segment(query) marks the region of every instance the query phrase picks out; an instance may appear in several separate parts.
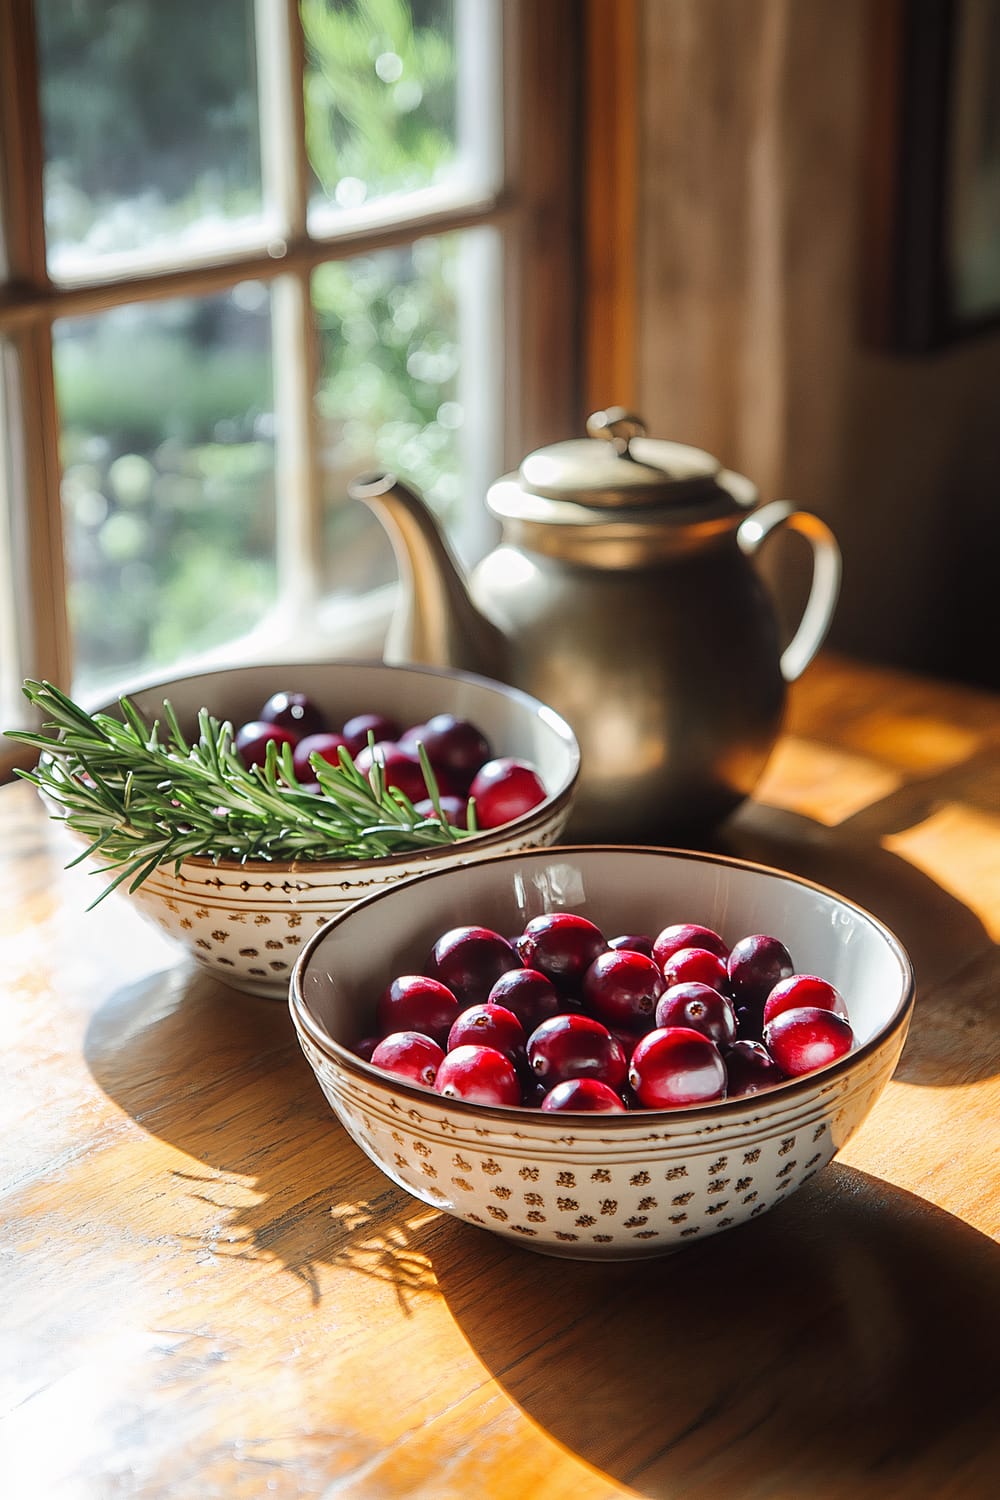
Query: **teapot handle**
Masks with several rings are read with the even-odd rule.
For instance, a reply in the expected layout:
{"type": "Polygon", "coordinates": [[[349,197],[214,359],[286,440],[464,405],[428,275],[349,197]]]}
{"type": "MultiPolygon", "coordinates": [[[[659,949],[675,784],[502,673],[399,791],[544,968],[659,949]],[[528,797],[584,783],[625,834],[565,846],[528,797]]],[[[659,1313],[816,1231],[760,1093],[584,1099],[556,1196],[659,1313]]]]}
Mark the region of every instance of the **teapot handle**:
{"type": "Polygon", "coordinates": [[[741,523],[737,533],[739,547],[746,557],[754,556],[765,539],[778,528],[784,526],[801,534],[809,542],[813,555],[813,573],[810,591],[799,626],[780,658],[780,669],[785,682],[792,682],[800,676],[817,652],[828,630],[839,594],[841,575],[841,553],[833,533],[825,523],[812,513],[795,509],[787,501],[774,501],[756,510],[741,523]]]}

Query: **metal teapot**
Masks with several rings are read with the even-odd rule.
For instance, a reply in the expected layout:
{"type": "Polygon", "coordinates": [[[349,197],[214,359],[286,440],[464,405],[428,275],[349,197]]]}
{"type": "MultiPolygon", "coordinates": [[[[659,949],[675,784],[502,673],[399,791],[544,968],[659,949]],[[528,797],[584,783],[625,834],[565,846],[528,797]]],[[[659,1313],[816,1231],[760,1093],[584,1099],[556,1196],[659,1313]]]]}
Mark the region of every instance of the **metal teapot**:
{"type": "Polygon", "coordinates": [[[489,489],[485,503],[501,524],[500,544],[464,579],[426,504],[391,474],[360,476],[349,492],[379,515],[391,540],[401,578],[401,599],[385,641],[385,660],[463,668],[505,681],[552,705],[570,722],[581,745],[581,775],[570,835],[598,841],[681,841],[713,827],[744,801],[759,780],[781,727],[787,685],[803,672],[826,634],[840,587],[840,552],[832,532],[820,519],[781,500],[761,505],[755,485],[697,448],[647,437],[641,420],[616,407],[588,419],[588,437],[541,448],[489,489]],[[801,620],[789,644],[781,644],[774,600],[753,560],[765,539],[781,527],[801,532],[813,549],[812,583],[801,620]]]}

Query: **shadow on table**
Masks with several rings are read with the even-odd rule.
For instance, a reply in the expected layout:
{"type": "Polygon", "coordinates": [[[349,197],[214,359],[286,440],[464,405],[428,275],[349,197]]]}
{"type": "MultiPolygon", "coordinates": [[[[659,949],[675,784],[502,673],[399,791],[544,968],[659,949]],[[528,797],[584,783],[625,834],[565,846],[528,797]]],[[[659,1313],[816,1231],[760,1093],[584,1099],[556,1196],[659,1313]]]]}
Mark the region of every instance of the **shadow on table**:
{"type": "MultiPolygon", "coordinates": [[[[997,1336],[1000,1316],[1000,1249],[988,1238],[922,1200],[857,1171],[833,1165],[785,1205],[756,1222],[666,1259],[602,1266],[554,1260],[514,1249],[503,1269],[503,1303],[467,1274],[458,1245],[434,1256],[436,1279],[457,1323],[482,1362],[527,1416],[582,1459],[644,1496],[712,1500],[731,1495],[807,1495],[816,1500],[891,1496],[980,1499],[994,1495],[1000,1461],[997,1336]]],[[[454,1237],[476,1232],[455,1224],[454,1237]]]]}

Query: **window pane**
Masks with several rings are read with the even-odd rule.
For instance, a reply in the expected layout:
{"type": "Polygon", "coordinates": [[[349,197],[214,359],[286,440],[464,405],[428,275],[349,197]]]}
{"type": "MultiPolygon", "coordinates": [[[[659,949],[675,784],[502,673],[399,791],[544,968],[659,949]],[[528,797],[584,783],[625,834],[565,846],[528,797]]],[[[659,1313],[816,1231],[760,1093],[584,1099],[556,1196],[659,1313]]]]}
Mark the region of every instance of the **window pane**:
{"type": "MultiPolygon", "coordinates": [[[[465,0],[300,0],[306,47],[305,103],[308,152],[315,183],[311,201],[312,217],[351,213],[378,199],[439,185],[471,165],[463,151],[470,143],[462,141],[456,14],[465,0]]],[[[493,10],[488,0],[478,0],[478,14],[485,25],[493,10]]],[[[466,72],[478,65],[471,52],[460,61],[466,72]]]]}
{"type": "Polygon", "coordinates": [[[235,639],[257,624],[276,597],[273,428],[270,301],[266,287],[248,282],[223,296],[126,306],[96,318],[64,320],[55,326],[56,383],[62,426],[63,500],[71,625],[74,635],[75,685],[91,690],[235,639]]]}
{"type": "Polygon", "coordinates": [[[46,148],[45,209],[49,269],[56,277],[94,270],[113,255],[169,247],[170,256],[209,250],[240,223],[258,224],[262,207],[254,36],[254,0],[86,0],[34,0],[38,23],[43,118],[46,148]]]}
{"type": "Polygon", "coordinates": [[[437,237],[320,267],[313,277],[313,297],[320,334],[321,374],[317,398],[325,485],[328,499],[325,558],[327,588],[336,592],[358,591],[396,576],[391,555],[379,526],[364,507],[343,503],[348,482],[357,474],[374,469],[392,470],[423,495],[449,531],[458,551],[474,555],[486,521],[482,498],[487,482],[496,475],[495,419],[500,407],[496,370],[499,342],[481,322],[477,310],[498,304],[498,247],[492,230],[476,230],[437,237]]]}

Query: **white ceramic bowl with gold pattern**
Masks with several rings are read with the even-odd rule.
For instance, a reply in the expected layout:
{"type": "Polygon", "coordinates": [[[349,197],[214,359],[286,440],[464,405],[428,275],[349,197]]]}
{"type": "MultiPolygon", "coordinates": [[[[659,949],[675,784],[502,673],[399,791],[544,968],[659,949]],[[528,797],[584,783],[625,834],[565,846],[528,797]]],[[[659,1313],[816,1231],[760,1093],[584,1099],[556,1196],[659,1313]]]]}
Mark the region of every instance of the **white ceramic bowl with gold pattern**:
{"type": "MultiPolygon", "coordinates": [[[[158,867],[130,897],[141,911],[187,948],[198,963],[238,990],[285,999],[294,963],[305,943],[323,924],[364,897],[431,869],[460,867],[478,854],[517,850],[553,842],[561,834],[571,809],[579,768],[579,750],[571,729],[559,715],[525,693],[495,681],[458,671],[386,665],[378,661],[244,666],[162,680],[126,693],[147,719],[161,717],[164,698],[170,700],[185,733],[196,734],[200,708],[236,725],[255,719],[272,692],[304,691],[337,725],[358,712],[379,712],[413,725],[445,711],[475,722],[487,737],[495,754],[524,758],[536,767],[548,791],[543,803],[507,825],[432,849],[365,861],[237,862],[194,858],[158,867]]],[[[100,711],[117,713],[114,702],[100,711]]]]}
{"type": "Polygon", "coordinates": [[[570,1258],[617,1260],[661,1254],[752,1219],[779,1204],[828,1163],[866,1116],[894,1070],[908,1027],[914,993],[910,961],[896,938],[877,918],[834,893],[786,873],[733,859],[667,849],[587,846],[540,849],[478,860],[460,871],[441,870],[373,895],[313,936],[295,965],[289,1003],[300,1042],[328,1101],[355,1142],[395,1183],[428,1204],[534,1249],[570,1258]],[[656,932],[676,921],[702,922],[733,943],[746,934],[768,932],[784,940],[799,971],[821,974],[841,990],[848,1003],[858,1044],[850,1054],[821,1071],[755,1095],[700,1107],[610,1114],[572,1114],[472,1105],[387,1075],[352,1053],[353,1043],[372,1032],[376,997],[396,974],[421,972],[435,937],[457,925],[485,925],[509,936],[546,910],[568,910],[587,916],[606,933],[656,932]]]}

